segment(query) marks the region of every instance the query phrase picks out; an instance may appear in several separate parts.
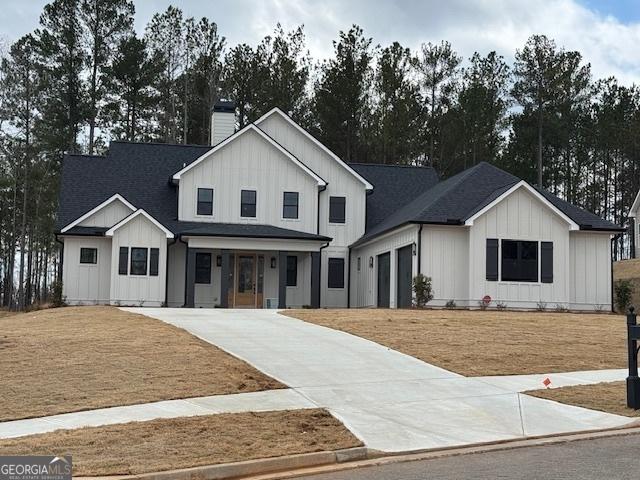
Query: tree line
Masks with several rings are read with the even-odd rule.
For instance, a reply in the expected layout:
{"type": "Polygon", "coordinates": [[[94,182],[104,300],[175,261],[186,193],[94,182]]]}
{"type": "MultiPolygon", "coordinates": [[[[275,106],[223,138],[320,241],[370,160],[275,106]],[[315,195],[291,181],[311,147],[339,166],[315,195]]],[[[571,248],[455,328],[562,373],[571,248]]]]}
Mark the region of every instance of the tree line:
{"type": "MultiPolygon", "coordinates": [[[[210,137],[210,111],[218,98],[236,101],[239,128],[255,120],[277,105],[346,161],[433,166],[444,179],[481,161],[488,161],[616,223],[622,224],[639,187],[640,89],[620,84],[614,77],[594,79],[589,64],[578,51],[569,51],[543,35],[534,35],[507,60],[494,51],[464,59],[449,42],[425,43],[415,51],[396,42],[386,46],[377,45],[358,25],[337,34],[330,58],[320,61],[309,56],[303,26],[287,31],[278,25],[256,45],[228,45],[213,19],[188,17],[176,6],[155,14],[140,35],[133,30],[134,6],[130,0],[55,0],[43,8],[38,28],[5,48],[0,66],[0,306],[22,308],[45,301],[58,280],[59,247],[53,234],[61,163],[64,153],[105,154],[110,140],[196,144],[207,144],[210,137]]],[[[615,259],[626,255],[628,241],[621,235],[614,243],[615,259]]]]}

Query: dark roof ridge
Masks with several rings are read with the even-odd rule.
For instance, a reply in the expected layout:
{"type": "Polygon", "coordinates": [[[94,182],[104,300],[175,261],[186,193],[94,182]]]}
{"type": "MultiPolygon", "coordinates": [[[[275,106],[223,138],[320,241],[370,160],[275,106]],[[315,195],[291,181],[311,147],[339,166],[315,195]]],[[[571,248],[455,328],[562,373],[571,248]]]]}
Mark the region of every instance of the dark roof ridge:
{"type": "Polygon", "coordinates": [[[107,158],[107,155],[86,154],[78,153],[65,153],[66,158],[67,157],[84,157],[88,158],[105,159],[107,158]]]}
{"type": "Polygon", "coordinates": [[[130,141],[128,140],[111,140],[110,144],[116,143],[138,145],[147,145],[160,146],[183,147],[188,147],[209,148],[209,149],[214,147],[210,145],[196,144],[171,143],[159,142],[130,141]]]}
{"type": "Polygon", "coordinates": [[[391,164],[372,163],[368,162],[348,162],[348,165],[363,165],[375,167],[383,167],[404,168],[427,169],[431,169],[435,170],[434,167],[426,165],[424,166],[413,165],[391,164]]]}

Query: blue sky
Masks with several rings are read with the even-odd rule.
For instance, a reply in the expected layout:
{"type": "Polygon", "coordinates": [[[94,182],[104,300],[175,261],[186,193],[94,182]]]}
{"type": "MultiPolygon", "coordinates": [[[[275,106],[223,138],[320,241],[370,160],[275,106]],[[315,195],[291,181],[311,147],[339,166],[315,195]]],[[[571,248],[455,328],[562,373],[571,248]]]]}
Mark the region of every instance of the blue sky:
{"type": "MultiPolygon", "coordinates": [[[[188,16],[207,16],[218,23],[220,33],[226,37],[230,46],[243,41],[254,45],[280,21],[286,29],[304,24],[309,48],[313,57],[324,58],[331,54],[333,40],[340,29],[348,29],[353,22],[361,25],[374,42],[384,45],[396,40],[416,50],[422,42],[449,40],[457,51],[467,58],[476,51],[484,53],[495,50],[509,61],[532,33],[544,33],[568,49],[579,50],[591,65],[595,77],[617,76],[624,84],[640,83],[640,0],[446,0],[321,0],[207,0],[134,0],[136,8],[136,28],[141,34],[152,13],[165,9],[171,3],[179,5],[188,16]]],[[[45,2],[41,0],[3,0],[0,12],[0,36],[9,42],[37,27],[39,15],[45,2]]]]}

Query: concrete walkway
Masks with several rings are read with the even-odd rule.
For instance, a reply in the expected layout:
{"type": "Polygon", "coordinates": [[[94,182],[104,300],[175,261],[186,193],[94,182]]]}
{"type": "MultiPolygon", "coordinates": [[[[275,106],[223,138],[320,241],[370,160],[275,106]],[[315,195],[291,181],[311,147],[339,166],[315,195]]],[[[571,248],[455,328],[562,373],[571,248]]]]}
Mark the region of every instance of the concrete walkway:
{"type": "Polygon", "coordinates": [[[13,438],[55,431],[61,429],[70,429],[126,423],[136,421],[145,421],[163,418],[171,418],[228,413],[271,411],[312,408],[317,406],[292,389],[275,390],[227,395],[220,395],[177,400],[160,401],[151,403],[98,409],[29,419],[0,422],[0,438],[13,438]]]}
{"type": "Polygon", "coordinates": [[[280,315],[276,311],[254,310],[127,308],[131,312],[140,313],[180,327],[246,361],[270,376],[289,386],[316,406],[327,408],[370,448],[391,452],[444,447],[517,438],[524,436],[552,434],[622,426],[632,421],[628,418],[561,404],[521,394],[531,380],[520,379],[511,384],[490,378],[466,378],[361,338],[280,315]]]}

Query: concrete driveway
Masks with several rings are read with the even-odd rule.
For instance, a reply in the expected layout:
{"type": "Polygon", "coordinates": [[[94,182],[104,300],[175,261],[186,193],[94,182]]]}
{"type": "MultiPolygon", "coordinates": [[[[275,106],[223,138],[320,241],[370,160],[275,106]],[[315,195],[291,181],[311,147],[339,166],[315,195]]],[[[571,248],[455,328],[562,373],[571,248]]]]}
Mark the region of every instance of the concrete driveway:
{"type": "Polygon", "coordinates": [[[391,452],[445,447],[533,436],[622,426],[631,422],[628,418],[561,404],[524,395],[512,388],[458,375],[375,343],[349,334],[283,316],[274,311],[262,310],[128,308],[124,310],[151,316],[184,329],[242,359],[301,394],[317,406],[327,408],[370,448],[391,452]]]}

